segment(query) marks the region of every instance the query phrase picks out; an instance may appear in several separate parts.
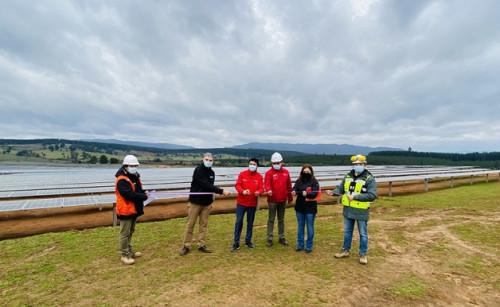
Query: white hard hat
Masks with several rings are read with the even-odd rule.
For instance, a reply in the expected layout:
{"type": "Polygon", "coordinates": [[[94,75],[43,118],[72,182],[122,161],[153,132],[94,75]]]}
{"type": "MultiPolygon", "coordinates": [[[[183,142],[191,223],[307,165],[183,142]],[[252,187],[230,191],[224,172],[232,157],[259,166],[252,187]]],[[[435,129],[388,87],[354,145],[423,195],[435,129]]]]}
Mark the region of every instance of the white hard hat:
{"type": "Polygon", "coordinates": [[[271,156],[271,162],[281,162],[283,159],[280,153],[276,152],[271,156]]]}
{"type": "Polygon", "coordinates": [[[367,163],[366,158],[366,156],[358,154],[358,155],[353,156],[351,157],[351,161],[353,164],[356,163],[362,163],[366,164],[367,163]]]}
{"type": "Polygon", "coordinates": [[[123,161],[123,165],[139,165],[139,163],[137,159],[134,155],[129,155],[125,156],[123,161]]]}

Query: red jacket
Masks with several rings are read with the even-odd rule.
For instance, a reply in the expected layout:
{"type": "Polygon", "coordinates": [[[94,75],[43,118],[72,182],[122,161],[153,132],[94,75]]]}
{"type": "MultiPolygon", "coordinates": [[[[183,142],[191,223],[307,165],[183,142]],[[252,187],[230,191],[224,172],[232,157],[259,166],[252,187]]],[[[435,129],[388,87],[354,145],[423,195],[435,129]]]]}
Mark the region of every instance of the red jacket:
{"type": "Polygon", "coordinates": [[[256,207],[257,205],[258,197],[255,197],[255,192],[259,192],[259,195],[264,192],[263,183],[263,178],[261,174],[256,171],[252,172],[248,169],[240,173],[236,182],[235,187],[238,193],[237,200],[237,204],[248,207],[256,207]],[[242,192],[247,189],[250,191],[250,195],[243,195],[242,192]]]}
{"type": "Polygon", "coordinates": [[[265,177],[265,181],[264,185],[267,192],[272,191],[273,195],[271,196],[268,194],[267,198],[268,202],[287,202],[285,201],[291,202],[293,201],[293,197],[291,193],[292,189],[291,177],[288,170],[282,167],[279,171],[272,168],[266,172],[265,177]]]}

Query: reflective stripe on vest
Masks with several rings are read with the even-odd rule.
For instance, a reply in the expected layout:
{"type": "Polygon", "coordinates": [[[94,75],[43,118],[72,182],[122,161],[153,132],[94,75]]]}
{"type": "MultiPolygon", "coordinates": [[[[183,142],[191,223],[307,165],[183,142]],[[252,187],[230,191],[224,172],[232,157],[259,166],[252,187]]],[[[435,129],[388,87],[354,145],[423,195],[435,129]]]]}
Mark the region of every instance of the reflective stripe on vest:
{"type": "Polygon", "coordinates": [[[342,203],[344,206],[348,206],[360,209],[368,209],[370,206],[370,202],[366,202],[355,200],[348,201],[347,195],[351,194],[352,195],[357,195],[363,193],[362,189],[366,185],[366,181],[372,176],[367,176],[366,180],[360,179],[353,181],[352,176],[351,178],[348,174],[345,179],[344,188],[345,193],[342,197],[342,203]]]}
{"type": "Polygon", "coordinates": [[[133,190],[135,191],[135,186],[131,180],[126,176],[122,175],[121,175],[117,177],[115,184],[115,192],[117,200],[116,202],[117,208],[116,206],[117,214],[118,215],[129,215],[136,214],[137,212],[135,208],[135,205],[133,201],[126,200],[119,192],[117,186],[118,181],[123,179],[128,181],[131,185],[133,190]]]}

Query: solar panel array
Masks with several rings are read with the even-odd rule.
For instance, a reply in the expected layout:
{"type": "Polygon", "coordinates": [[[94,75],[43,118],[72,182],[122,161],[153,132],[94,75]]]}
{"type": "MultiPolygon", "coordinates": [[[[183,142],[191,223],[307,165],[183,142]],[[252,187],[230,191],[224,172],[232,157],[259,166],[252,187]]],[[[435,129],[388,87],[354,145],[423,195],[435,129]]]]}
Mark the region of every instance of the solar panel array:
{"type": "MultiPolygon", "coordinates": [[[[19,167],[5,170],[0,169],[0,211],[8,211],[107,204],[115,202],[114,187],[116,169],[104,168],[62,168],[40,167],[35,168],[19,167]]],[[[444,178],[482,175],[500,172],[484,169],[478,169],[466,167],[436,167],[370,166],[369,169],[379,182],[391,182],[413,180],[419,180],[429,178],[444,178]]],[[[186,191],[190,185],[193,168],[141,168],[140,171],[143,183],[145,189],[161,191],[186,191]]],[[[314,168],[316,177],[320,182],[322,186],[336,186],[351,168],[347,166],[325,166],[314,168]]],[[[216,174],[216,185],[220,186],[235,192],[234,185],[238,175],[245,168],[215,168],[216,174]]],[[[293,181],[297,178],[301,167],[287,167],[291,174],[293,181]]],[[[169,195],[158,195],[158,199],[185,197],[171,194],[169,195]]],[[[264,173],[267,169],[259,170],[264,173]]]]}

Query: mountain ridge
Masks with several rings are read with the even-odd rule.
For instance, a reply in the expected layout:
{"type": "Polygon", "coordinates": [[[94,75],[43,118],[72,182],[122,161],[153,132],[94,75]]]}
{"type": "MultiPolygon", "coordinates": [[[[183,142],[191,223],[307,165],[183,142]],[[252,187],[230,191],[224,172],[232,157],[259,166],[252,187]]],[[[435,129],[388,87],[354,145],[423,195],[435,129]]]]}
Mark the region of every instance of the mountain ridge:
{"type": "Polygon", "coordinates": [[[405,151],[401,148],[383,147],[376,147],[362,146],[347,144],[307,144],[303,143],[299,144],[285,143],[269,143],[251,142],[253,143],[248,143],[231,147],[231,148],[244,149],[263,149],[280,151],[278,150],[296,151],[311,154],[338,154],[342,155],[357,154],[361,154],[366,155],[371,152],[382,151],[405,151]]]}
{"type": "Polygon", "coordinates": [[[105,143],[114,144],[127,145],[145,147],[149,147],[165,149],[195,149],[195,147],[176,144],[168,143],[155,143],[135,141],[128,141],[113,139],[82,139],[79,141],[105,143]]]}

